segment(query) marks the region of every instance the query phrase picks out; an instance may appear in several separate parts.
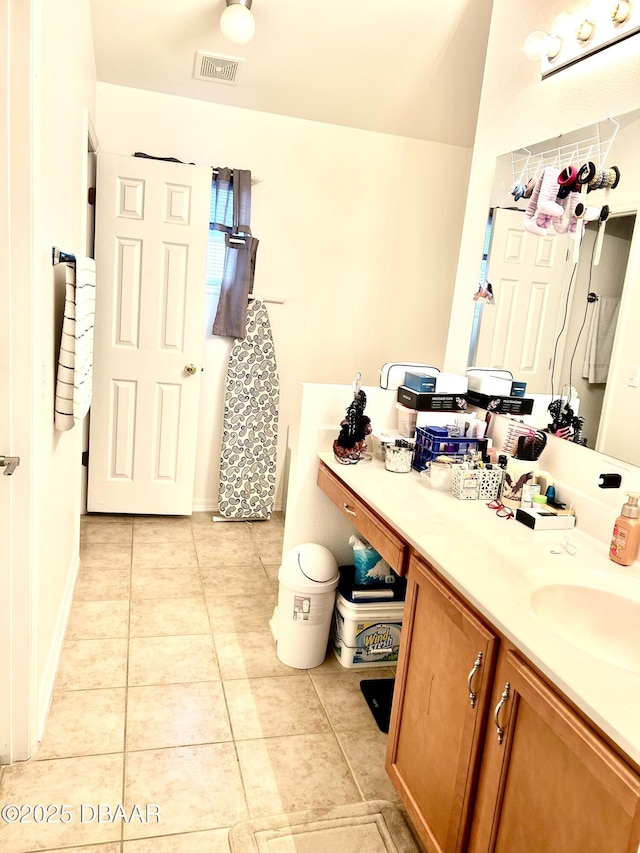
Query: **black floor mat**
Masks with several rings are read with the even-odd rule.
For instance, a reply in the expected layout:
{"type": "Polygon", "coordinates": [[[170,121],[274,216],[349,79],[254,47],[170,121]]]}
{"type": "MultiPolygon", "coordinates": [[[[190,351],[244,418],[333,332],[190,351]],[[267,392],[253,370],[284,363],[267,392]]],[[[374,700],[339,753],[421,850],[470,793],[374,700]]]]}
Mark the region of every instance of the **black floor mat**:
{"type": "Polygon", "coordinates": [[[388,734],[390,721],[393,693],[394,686],[395,682],[395,678],[384,678],[382,679],[374,679],[362,680],[360,683],[361,690],[379,728],[383,732],[388,734]]]}

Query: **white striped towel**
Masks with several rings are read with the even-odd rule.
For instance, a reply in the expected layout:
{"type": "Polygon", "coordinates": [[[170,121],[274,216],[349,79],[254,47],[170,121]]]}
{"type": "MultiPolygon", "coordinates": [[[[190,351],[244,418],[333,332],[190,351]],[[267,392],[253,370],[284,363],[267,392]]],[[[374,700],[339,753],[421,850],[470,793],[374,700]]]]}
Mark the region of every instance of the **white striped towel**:
{"type": "Polygon", "coordinates": [[[92,388],[96,273],[95,260],[76,255],[76,262],[66,264],[66,282],[64,315],[57,374],[55,401],[55,427],[59,430],[68,430],[85,417],[91,404],[92,388]]]}

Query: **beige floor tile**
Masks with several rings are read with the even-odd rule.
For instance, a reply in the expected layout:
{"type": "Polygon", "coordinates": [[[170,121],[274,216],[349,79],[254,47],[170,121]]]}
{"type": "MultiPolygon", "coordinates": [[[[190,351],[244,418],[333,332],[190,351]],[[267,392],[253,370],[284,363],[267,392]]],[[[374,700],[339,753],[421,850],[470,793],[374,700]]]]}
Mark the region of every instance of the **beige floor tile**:
{"type": "Polygon", "coordinates": [[[192,530],[194,538],[197,541],[243,541],[247,541],[251,540],[250,525],[245,522],[211,522],[211,514],[207,514],[208,521],[204,521],[192,523],[192,530]]]}
{"type": "Polygon", "coordinates": [[[127,637],[129,628],[129,599],[117,600],[106,600],[86,601],[74,599],[65,637],[67,639],[99,639],[127,637]]]}
{"type": "Polygon", "coordinates": [[[277,586],[278,584],[278,575],[281,563],[271,563],[262,561],[264,569],[268,577],[272,583],[277,586]]]}
{"type": "Polygon", "coordinates": [[[248,817],[247,807],[233,743],[220,743],[127,753],[125,784],[125,807],[138,803],[158,804],[160,811],[160,823],[144,825],[129,824],[124,827],[124,840],[153,836],[227,827],[248,817]]]}
{"type": "Polygon", "coordinates": [[[215,646],[222,679],[251,678],[292,675],[300,674],[300,670],[292,668],[280,662],[277,656],[275,643],[271,632],[268,628],[261,631],[254,631],[243,633],[215,634],[215,646]]]}
{"type": "Polygon", "coordinates": [[[129,600],[130,586],[131,568],[110,570],[100,569],[88,569],[82,568],[78,573],[74,590],[74,601],[82,601],[129,600]]]}
{"type": "Polygon", "coordinates": [[[246,537],[234,537],[228,536],[224,538],[208,539],[195,538],[199,566],[231,566],[231,567],[255,564],[259,562],[258,550],[248,534],[246,537]]]}
{"type": "Polygon", "coordinates": [[[190,683],[129,687],[127,701],[127,724],[126,747],[128,751],[231,741],[231,731],[221,682],[190,683]]]}
{"type": "Polygon", "coordinates": [[[143,568],[133,567],[131,575],[131,596],[132,600],[155,598],[179,598],[196,597],[202,594],[202,586],[198,567],[186,568],[143,568]]]}
{"type": "Polygon", "coordinates": [[[125,841],[123,847],[123,853],[229,853],[228,828],[214,830],[188,833],[134,841],[125,841]]]}
{"type": "Polygon", "coordinates": [[[125,702],[126,691],[122,688],[110,688],[106,689],[58,691],[54,692],[46,723],[43,740],[35,756],[37,760],[85,755],[92,755],[121,752],[124,747],[125,702]]]}
{"type": "Polygon", "coordinates": [[[223,683],[232,726],[234,739],[239,740],[325,732],[330,730],[329,722],[307,673],[294,676],[234,680],[223,683]]]}
{"type": "Polygon", "coordinates": [[[21,853],[34,850],[62,848],[71,845],[85,845],[118,841],[122,828],[120,822],[101,822],[89,820],[91,813],[87,806],[102,803],[113,809],[122,802],[123,786],[123,754],[110,755],[88,756],[16,763],[6,768],[2,780],[0,804],[67,804],[71,819],[64,817],[60,822],[0,824],[0,848],[3,853],[21,853]]]}
{"type": "Polygon", "coordinates": [[[283,556],[282,542],[279,540],[264,540],[254,543],[259,555],[259,556],[263,563],[282,564],[283,556]]]}
{"type": "Polygon", "coordinates": [[[133,540],[134,544],[143,543],[153,544],[162,543],[170,543],[178,545],[193,545],[193,537],[189,520],[179,519],[169,519],[161,521],[135,520],[133,528],[133,540]]]}
{"type": "Polygon", "coordinates": [[[131,638],[129,645],[129,685],[141,685],[211,681],[219,681],[220,677],[212,636],[207,633],[202,635],[131,638]]]}
{"type": "Polygon", "coordinates": [[[257,542],[274,541],[282,544],[284,533],[284,524],[271,520],[266,522],[254,522],[249,524],[249,529],[253,540],[257,542]]]}
{"type": "Polygon", "coordinates": [[[362,799],[341,750],[333,733],[326,733],[243,741],[236,744],[251,817],[289,812],[311,808],[358,802],[362,799]]]}
{"type": "Polygon", "coordinates": [[[121,523],[125,523],[132,526],[135,517],[131,515],[115,514],[88,513],[81,516],[81,526],[105,523],[111,523],[116,522],[121,523]]]}
{"type": "Polygon", "coordinates": [[[101,844],[69,848],[70,847],[61,848],[57,848],[54,850],[47,849],[47,853],[121,853],[121,842],[112,842],[114,843],[101,844]]]}
{"type": "Polygon", "coordinates": [[[195,547],[192,541],[182,543],[160,542],[156,544],[144,542],[138,542],[134,540],[132,562],[133,568],[149,568],[153,567],[174,568],[186,568],[198,565],[195,547]]]}
{"type": "Polygon", "coordinates": [[[130,521],[113,521],[109,524],[101,523],[92,523],[81,525],[81,540],[82,546],[101,544],[114,544],[131,546],[133,534],[133,527],[130,521]]]}
{"type": "Polygon", "coordinates": [[[364,729],[372,730],[378,728],[360,688],[360,681],[366,679],[387,678],[392,677],[388,668],[376,669],[336,672],[321,672],[317,670],[310,670],[310,676],[336,733],[364,729]]]}
{"type": "Polygon", "coordinates": [[[256,560],[253,564],[240,565],[236,567],[222,566],[201,567],[200,572],[204,589],[206,595],[214,596],[219,595],[229,596],[262,595],[271,595],[272,587],[260,561],[256,560]]]}
{"type": "Polygon", "coordinates": [[[153,525],[163,527],[169,527],[187,529],[191,529],[191,516],[170,516],[148,515],[140,515],[133,518],[133,526],[138,529],[153,525]]]}
{"type": "Polygon", "coordinates": [[[127,647],[127,639],[98,639],[96,640],[69,640],[64,642],[55,683],[56,690],[84,690],[113,687],[126,687],[127,647]]]}
{"type": "Polygon", "coordinates": [[[106,570],[131,568],[132,544],[112,543],[81,544],[80,551],[80,563],[81,569],[102,569],[106,570]]]}
{"type": "Polygon", "coordinates": [[[364,799],[383,799],[397,804],[401,801],[385,770],[385,759],[388,736],[376,727],[375,729],[337,733],[338,740],[364,799]]]}
{"type": "Polygon", "coordinates": [[[206,599],[213,633],[229,633],[251,631],[259,631],[268,629],[268,623],[272,616],[276,601],[276,595],[213,597],[207,594],[206,599]]]}
{"type": "Polygon", "coordinates": [[[211,631],[208,615],[203,596],[197,597],[174,599],[152,599],[131,601],[130,632],[130,637],[206,634],[211,631]]]}

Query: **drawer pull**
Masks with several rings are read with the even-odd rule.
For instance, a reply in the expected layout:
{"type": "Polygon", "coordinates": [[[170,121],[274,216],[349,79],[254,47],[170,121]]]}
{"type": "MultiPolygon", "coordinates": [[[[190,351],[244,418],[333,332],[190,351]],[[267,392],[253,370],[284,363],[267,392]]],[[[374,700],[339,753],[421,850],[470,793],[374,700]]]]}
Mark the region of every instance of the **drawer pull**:
{"type": "Polygon", "coordinates": [[[357,514],[354,508],[348,504],[347,503],[343,503],[343,507],[346,513],[352,516],[357,517],[357,514]]]}
{"type": "Polygon", "coordinates": [[[508,701],[510,689],[510,682],[506,682],[505,687],[500,700],[495,709],[494,716],[494,722],[496,726],[497,732],[498,744],[503,744],[504,730],[499,721],[499,715],[503,705],[508,701]]]}
{"type": "Polygon", "coordinates": [[[475,675],[481,667],[483,654],[482,651],[478,651],[478,655],[473,667],[468,676],[467,685],[469,692],[470,705],[472,709],[475,708],[477,696],[476,692],[472,688],[473,679],[475,675]]]}

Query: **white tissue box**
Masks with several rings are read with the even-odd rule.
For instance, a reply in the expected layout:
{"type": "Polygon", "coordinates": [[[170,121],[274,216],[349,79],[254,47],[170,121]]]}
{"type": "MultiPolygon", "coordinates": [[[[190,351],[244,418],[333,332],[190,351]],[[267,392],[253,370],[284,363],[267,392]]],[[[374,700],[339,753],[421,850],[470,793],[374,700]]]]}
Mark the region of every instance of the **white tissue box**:
{"type": "Polygon", "coordinates": [[[512,374],[508,371],[497,369],[494,370],[485,368],[471,368],[467,370],[468,389],[480,393],[488,395],[505,396],[510,396],[512,388],[513,378],[512,374]]]}
{"type": "Polygon", "coordinates": [[[447,373],[439,372],[435,378],[436,382],[435,391],[440,394],[466,394],[468,387],[467,377],[452,373],[447,373]]]}

